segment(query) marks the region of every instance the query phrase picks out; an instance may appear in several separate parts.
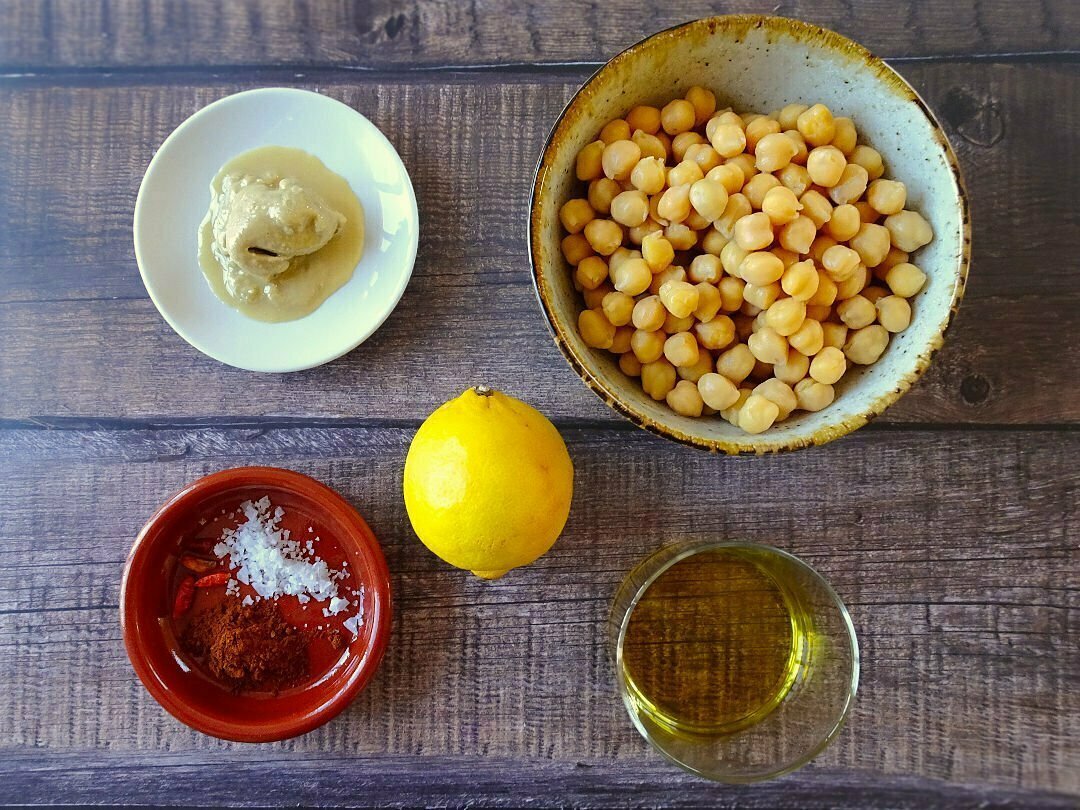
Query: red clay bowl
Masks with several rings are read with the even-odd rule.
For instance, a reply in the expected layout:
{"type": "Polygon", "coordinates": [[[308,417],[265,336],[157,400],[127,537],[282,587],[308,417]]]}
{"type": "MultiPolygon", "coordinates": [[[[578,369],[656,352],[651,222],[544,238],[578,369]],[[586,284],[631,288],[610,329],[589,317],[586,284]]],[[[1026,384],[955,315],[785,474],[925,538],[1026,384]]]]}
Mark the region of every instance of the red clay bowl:
{"type": "Polygon", "coordinates": [[[201,478],[169,499],[142,528],[128,557],[121,586],[120,615],[125,648],[137,674],[149,693],[174,717],[200,732],[223,739],[244,742],[270,742],[297,736],[321,726],[342,711],[374,675],[388,643],[391,621],[391,596],[388,570],[379,543],[365,521],[339,494],[318,481],[293,471],[266,467],[249,467],[227,470],[201,478]],[[309,682],[273,695],[235,694],[187,664],[178,653],[170,619],[174,589],[169,586],[177,566],[181,539],[198,532],[200,522],[263,495],[324,537],[337,542],[356,579],[363,584],[364,621],[359,633],[329,670],[309,682]]]}

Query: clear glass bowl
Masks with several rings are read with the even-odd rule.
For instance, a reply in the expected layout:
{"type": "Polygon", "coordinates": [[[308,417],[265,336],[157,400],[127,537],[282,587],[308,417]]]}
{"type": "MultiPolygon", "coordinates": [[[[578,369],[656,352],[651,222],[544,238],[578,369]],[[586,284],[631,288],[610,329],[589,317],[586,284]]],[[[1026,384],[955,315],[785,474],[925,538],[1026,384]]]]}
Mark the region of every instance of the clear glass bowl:
{"type": "Polygon", "coordinates": [[[859,677],[858,645],[849,613],[831,586],[803,561],[779,549],[755,543],[699,541],[664,548],[642,562],[621,584],[610,615],[610,640],[620,693],[637,730],[665,757],[695,774],[720,782],[745,783],[777,777],[801,767],[821,752],[838,735],[854,699],[859,677]],[[635,682],[632,669],[644,649],[659,662],[645,676],[663,696],[696,694],[698,715],[674,715],[635,682]],[[779,640],[763,659],[761,650],[722,649],[713,643],[719,626],[733,638],[779,640]],[[719,600],[729,600],[730,609],[718,626],[710,623],[719,600]],[[627,648],[629,629],[648,638],[648,645],[627,648]],[[770,594],[775,610],[765,611],[758,606],[770,594]],[[754,699],[744,706],[734,700],[740,696],[754,699]],[[726,688],[735,702],[720,698],[726,688]],[[718,709],[714,715],[704,716],[709,707],[718,709]],[[707,651],[715,646],[715,659],[707,651]]]}

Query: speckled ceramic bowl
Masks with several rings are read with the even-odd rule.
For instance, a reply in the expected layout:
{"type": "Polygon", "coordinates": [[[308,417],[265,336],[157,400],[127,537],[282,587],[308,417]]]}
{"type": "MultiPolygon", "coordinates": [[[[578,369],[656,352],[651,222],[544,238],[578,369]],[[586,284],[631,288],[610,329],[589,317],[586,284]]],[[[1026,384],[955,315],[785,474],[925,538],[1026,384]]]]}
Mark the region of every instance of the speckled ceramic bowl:
{"type": "Polygon", "coordinates": [[[970,227],[967,200],[956,158],[939,124],[920,97],[898,74],[859,45],[835,33],[799,21],[764,16],[728,16],[699,20],[657,34],[626,50],[602,67],[570,101],[555,125],[539,161],[534,184],[529,231],[531,260],[538,296],[557,343],[576,372],[610,406],[644,428],[690,445],[730,453],[764,453],[822,444],[862,426],[904,394],[930,363],[962,295],[969,261],[970,227]],[[913,301],[913,325],[893,338],[884,356],[873,366],[853,370],[838,384],[836,402],[818,413],[798,413],[761,435],[749,436],[718,417],[685,418],[643,393],[639,380],[626,377],[618,368],[616,355],[586,347],[575,328],[582,301],[573,286],[571,269],[561,254],[558,209],[580,187],[575,176],[575,157],[609,119],[619,117],[636,104],[662,105],[696,83],[715,91],[719,105],[739,110],[770,111],[794,102],[825,103],[838,115],[853,117],[862,141],[882,152],[888,176],[906,182],[909,208],[919,211],[934,226],[935,241],[916,253],[913,261],[928,273],[928,283],[913,301]]]}

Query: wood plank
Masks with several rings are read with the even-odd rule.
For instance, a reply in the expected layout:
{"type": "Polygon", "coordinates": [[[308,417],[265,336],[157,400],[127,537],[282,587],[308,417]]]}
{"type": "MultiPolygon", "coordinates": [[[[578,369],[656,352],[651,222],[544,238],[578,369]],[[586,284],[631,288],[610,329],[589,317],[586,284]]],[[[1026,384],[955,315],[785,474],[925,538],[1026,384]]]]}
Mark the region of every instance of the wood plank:
{"type": "Polygon", "coordinates": [[[982,810],[1011,807],[1047,810],[1075,808],[1075,796],[1034,791],[1022,791],[982,785],[959,785],[914,778],[882,778],[869,773],[811,767],[778,781],[750,786],[714,785],[656,761],[631,763],[603,760],[554,761],[481,758],[304,756],[261,748],[257,754],[237,754],[228,760],[228,780],[206,778],[223,767],[219,752],[157,753],[152,764],[142,757],[108,752],[53,754],[43,763],[39,752],[0,749],[0,800],[24,803],[31,800],[76,804],[109,804],[122,795],[129,804],[155,805],[173,798],[200,805],[259,806],[270,793],[278,805],[371,806],[611,807],[738,808],[768,810],[782,806],[816,810],[864,810],[873,806],[900,810],[982,810]]]}
{"type": "MultiPolygon", "coordinates": [[[[830,579],[852,611],[863,653],[863,678],[853,718],[816,767],[871,782],[898,776],[1080,794],[1079,661],[1071,647],[1080,613],[1077,501],[1080,434],[1074,431],[903,431],[882,437],[866,432],[817,450],[770,458],[716,459],[633,430],[565,430],[577,471],[577,495],[567,533],[539,563],[494,583],[481,583],[443,565],[414,540],[400,504],[400,475],[411,428],[245,428],[184,430],[0,430],[0,552],[7,561],[0,573],[0,740],[44,758],[101,747],[141,764],[125,790],[149,790],[158,751],[206,751],[219,762],[245,761],[252,749],[208,741],[167,718],[138,685],[123,654],[116,617],[119,573],[131,536],[167,493],[209,471],[251,462],[290,466],[330,483],[358,506],[381,538],[394,579],[397,618],[391,645],[379,676],[343,717],[300,740],[259,749],[268,756],[350,752],[350,756],[509,758],[569,763],[601,759],[613,778],[662,769],[630,726],[612,686],[603,625],[615,587],[635,562],[666,541],[695,536],[742,537],[777,544],[805,558],[830,579]]],[[[38,771],[37,784],[73,791],[83,777],[38,771]]],[[[362,782],[382,767],[362,767],[362,782]]]]}
{"type": "Polygon", "coordinates": [[[602,61],[650,33],[693,19],[719,13],[764,13],[800,18],[834,29],[887,56],[931,56],[1073,50],[1080,37],[1080,16],[1071,0],[1043,0],[1019,15],[1010,0],[958,0],[949,4],[901,0],[866,0],[857,4],[806,0],[740,0],[718,6],[705,0],[650,5],[621,0],[604,3],[560,3],[555,0],[475,0],[467,4],[450,0],[294,2],[290,3],[244,0],[227,3],[114,0],[92,3],[75,0],[7,0],[0,21],[0,68],[27,70],[64,67],[121,67],[279,64],[305,66],[333,64],[386,69],[457,65],[602,61]]]}
{"type": "MultiPolygon", "coordinates": [[[[412,283],[398,310],[368,344],[326,368],[288,377],[241,374],[200,356],[173,334],[148,303],[135,268],[130,241],[131,206],[143,168],[156,146],[178,122],[204,103],[252,84],[218,79],[187,87],[188,75],[171,76],[160,86],[85,78],[57,87],[15,81],[0,93],[10,111],[0,122],[0,181],[8,191],[0,202],[0,361],[3,378],[18,381],[0,392],[0,418],[116,415],[136,418],[277,415],[417,419],[469,382],[484,380],[526,396],[559,419],[615,420],[576,380],[550,342],[530,289],[524,240],[530,171],[550,123],[577,83],[562,77],[516,75],[498,83],[460,78],[447,85],[427,78],[383,82],[337,73],[314,85],[360,109],[388,132],[412,172],[424,218],[420,254],[412,283]],[[82,381],[88,367],[109,373],[110,385],[87,387],[82,381]],[[478,155],[484,193],[475,194],[478,155]]],[[[975,254],[968,294],[946,345],[926,379],[885,418],[895,422],[1048,423],[1077,421],[1080,399],[1060,395],[1056,382],[1080,374],[1077,353],[1060,352],[1061,338],[1080,327],[1077,279],[1059,246],[1080,242],[1080,219],[1047,213],[1072,210],[1068,190],[1080,182],[1074,132],[1080,125],[1079,67],[1071,65],[918,64],[904,70],[945,118],[967,172],[974,208],[975,254]],[[1028,138],[1025,127],[1031,120],[1046,120],[1043,139],[1028,138]]]]}

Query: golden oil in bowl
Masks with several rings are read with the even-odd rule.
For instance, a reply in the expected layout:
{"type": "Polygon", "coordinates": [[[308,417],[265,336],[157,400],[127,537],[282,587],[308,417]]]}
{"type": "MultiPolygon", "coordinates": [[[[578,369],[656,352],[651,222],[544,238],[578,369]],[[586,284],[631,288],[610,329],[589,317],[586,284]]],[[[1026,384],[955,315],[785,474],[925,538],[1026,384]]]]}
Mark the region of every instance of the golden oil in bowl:
{"type": "Polygon", "coordinates": [[[661,550],[638,567],[621,587],[611,618],[618,682],[627,708],[636,727],[664,755],[692,771],[721,781],[744,782],[775,776],[797,768],[818,753],[838,731],[853,698],[858,677],[858,649],[846,609],[826,582],[803,562],[773,547],[744,543],[700,543],[661,550]]]}

